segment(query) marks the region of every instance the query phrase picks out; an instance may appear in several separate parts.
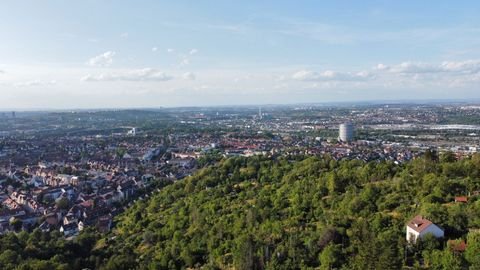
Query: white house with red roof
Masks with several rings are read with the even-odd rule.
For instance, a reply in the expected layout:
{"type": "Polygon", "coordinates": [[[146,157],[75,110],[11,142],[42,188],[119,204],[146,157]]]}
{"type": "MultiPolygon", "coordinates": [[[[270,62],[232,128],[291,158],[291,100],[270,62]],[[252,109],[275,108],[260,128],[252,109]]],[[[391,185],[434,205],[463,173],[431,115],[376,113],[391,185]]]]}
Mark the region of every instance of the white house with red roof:
{"type": "Polygon", "coordinates": [[[417,239],[421,238],[430,233],[437,238],[444,238],[444,231],[438,226],[420,215],[417,215],[411,220],[407,223],[406,230],[406,241],[412,243],[416,243],[417,239]]]}

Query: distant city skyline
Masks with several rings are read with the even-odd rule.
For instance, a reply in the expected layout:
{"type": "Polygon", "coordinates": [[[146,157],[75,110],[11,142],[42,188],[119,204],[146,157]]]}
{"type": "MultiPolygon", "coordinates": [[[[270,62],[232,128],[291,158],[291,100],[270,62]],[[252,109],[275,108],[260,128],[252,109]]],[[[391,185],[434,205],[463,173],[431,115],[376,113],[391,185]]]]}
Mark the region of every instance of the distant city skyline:
{"type": "Polygon", "coordinates": [[[480,100],[480,3],[476,1],[453,2],[449,1],[261,1],[84,1],[78,2],[21,0],[0,3],[0,37],[0,110],[14,109],[125,108],[309,103],[412,100],[480,100]]]}

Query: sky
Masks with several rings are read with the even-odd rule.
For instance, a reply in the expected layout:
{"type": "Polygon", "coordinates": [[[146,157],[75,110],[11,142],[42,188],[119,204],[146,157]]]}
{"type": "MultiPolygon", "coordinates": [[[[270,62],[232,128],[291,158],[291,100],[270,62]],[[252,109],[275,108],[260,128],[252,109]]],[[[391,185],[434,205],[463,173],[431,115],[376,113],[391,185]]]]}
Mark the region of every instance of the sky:
{"type": "Polygon", "coordinates": [[[280,0],[250,1],[209,0],[199,1],[149,1],[93,0],[71,1],[4,0],[0,2],[0,109],[134,108],[141,107],[155,107],[346,102],[380,100],[480,99],[480,1],[284,1],[280,0]]]}

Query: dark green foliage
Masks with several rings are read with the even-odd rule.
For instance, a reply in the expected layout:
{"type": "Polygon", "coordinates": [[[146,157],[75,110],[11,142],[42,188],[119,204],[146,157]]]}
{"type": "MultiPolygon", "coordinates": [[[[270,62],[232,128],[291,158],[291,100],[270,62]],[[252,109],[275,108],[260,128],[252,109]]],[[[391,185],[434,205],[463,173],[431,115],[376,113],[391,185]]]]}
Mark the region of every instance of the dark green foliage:
{"type": "Polygon", "coordinates": [[[466,251],[465,256],[470,265],[470,269],[480,269],[480,233],[476,232],[472,232],[467,235],[467,241],[468,245],[466,251]]]}
{"type": "Polygon", "coordinates": [[[478,269],[479,236],[471,231],[468,235],[469,246],[465,255],[452,252],[443,241],[427,237],[414,246],[407,247],[405,240],[405,223],[416,214],[422,214],[445,229],[447,238],[465,238],[469,229],[480,226],[480,201],[477,196],[471,196],[467,204],[452,203],[454,196],[473,194],[479,187],[479,156],[457,161],[444,155],[439,161],[435,152],[421,158],[404,165],[397,165],[387,162],[336,161],[328,157],[289,158],[271,158],[261,157],[224,159],[186,179],[165,187],[147,200],[138,201],[116,220],[118,224],[111,234],[101,236],[83,232],[75,241],[65,241],[56,234],[30,233],[1,235],[0,269],[29,269],[56,268],[81,269],[85,267],[99,269],[227,269],[400,269],[405,265],[431,269],[478,269]],[[455,169],[446,169],[447,165],[455,169]]]}
{"type": "MultiPolygon", "coordinates": [[[[479,223],[479,217],[467,213],[480,210],[471,202],[467,205],[451,203],[455,196],[464,194],[478,179],[469,177],[473,172],[472,159],[457,161],[447,158],[439,161],[436,153],[432,152],[428,156],[403,166],[387,162],[336,161],[326,157],[322,158],[312,157],[290,161],[284,158],[271,159],[262,157],[226,159],[214,166],[205,168],[194,176],[168,187],[148,202],[139,203],[126,212],[118,225],[118,237],[115,242],[129,242],[140,259],[138,265],[159,265],[164,268],[174,265],[178,267],[194,267],[206,266],[215,268],[260,269],[340,268],[359,269],[399,269],[412,254],[405,254],[405,222],[416,214],[423,214],[442,227],[453,237],[459,237],[465,234],[469,224],[479,223]],[[446,176],[442,168],[447,162],[461,169],[455,169],[453,178],[446,176]],[[145,234],[148,230],[150,240],[145,242],[145,234]]],[[[445,245],[425,243],[427,250],[441,250],[445,245]]],[[[107,249],[112,254],[116,254],[115,249],[107,249]]]]}
{"type": "Polygon", "coordinates": [[[38,230],[35,230],[31,233],[22,232],[16,235],[11,233],[0,237],[0,269],[44,269],[48,270],[57,269],[79,269],[87,267],[94,268],[96,267],[93,248],[98,238],[96,234],[87,231],[81,234],[77,239],[70,241],[65,240],[59,232],[43,233],[38,230]]]}

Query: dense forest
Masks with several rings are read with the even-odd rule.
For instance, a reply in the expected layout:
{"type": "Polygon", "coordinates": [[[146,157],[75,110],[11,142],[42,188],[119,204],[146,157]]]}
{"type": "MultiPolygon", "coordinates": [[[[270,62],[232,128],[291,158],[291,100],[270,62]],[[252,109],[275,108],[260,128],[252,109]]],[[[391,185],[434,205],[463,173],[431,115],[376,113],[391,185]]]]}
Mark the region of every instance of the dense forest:
{"type": "Polygon", "coordinates": [[[357,160],[335,160],[328,157],[260,157],[224,159],[214,165],[208,166],[192,176],[168,186],[148,198],[138,201],[116,220],[116,226],[111,233],[104,235],[85,230],[74,240],[66,241],[58,233],[24,232],[0,236],[0,269],[262,269],[400,269],[408,267],[412,269],[480,269],[480,200],[480,155],[457,160],[451,152],[439,155],[428,151],[424,156],[408,163],[399,165],[389,162],[365,162],[357,160]],[[413,245],[405,241],[405,223],[419,213],[444,229],[445,240],[427,236],[413,245]],[[453,246],[460,241],[466,241],[466,251],[459,251],[453,246]],[[468,203],[454,203],[455,196],[468,196],[468,203]]]}

